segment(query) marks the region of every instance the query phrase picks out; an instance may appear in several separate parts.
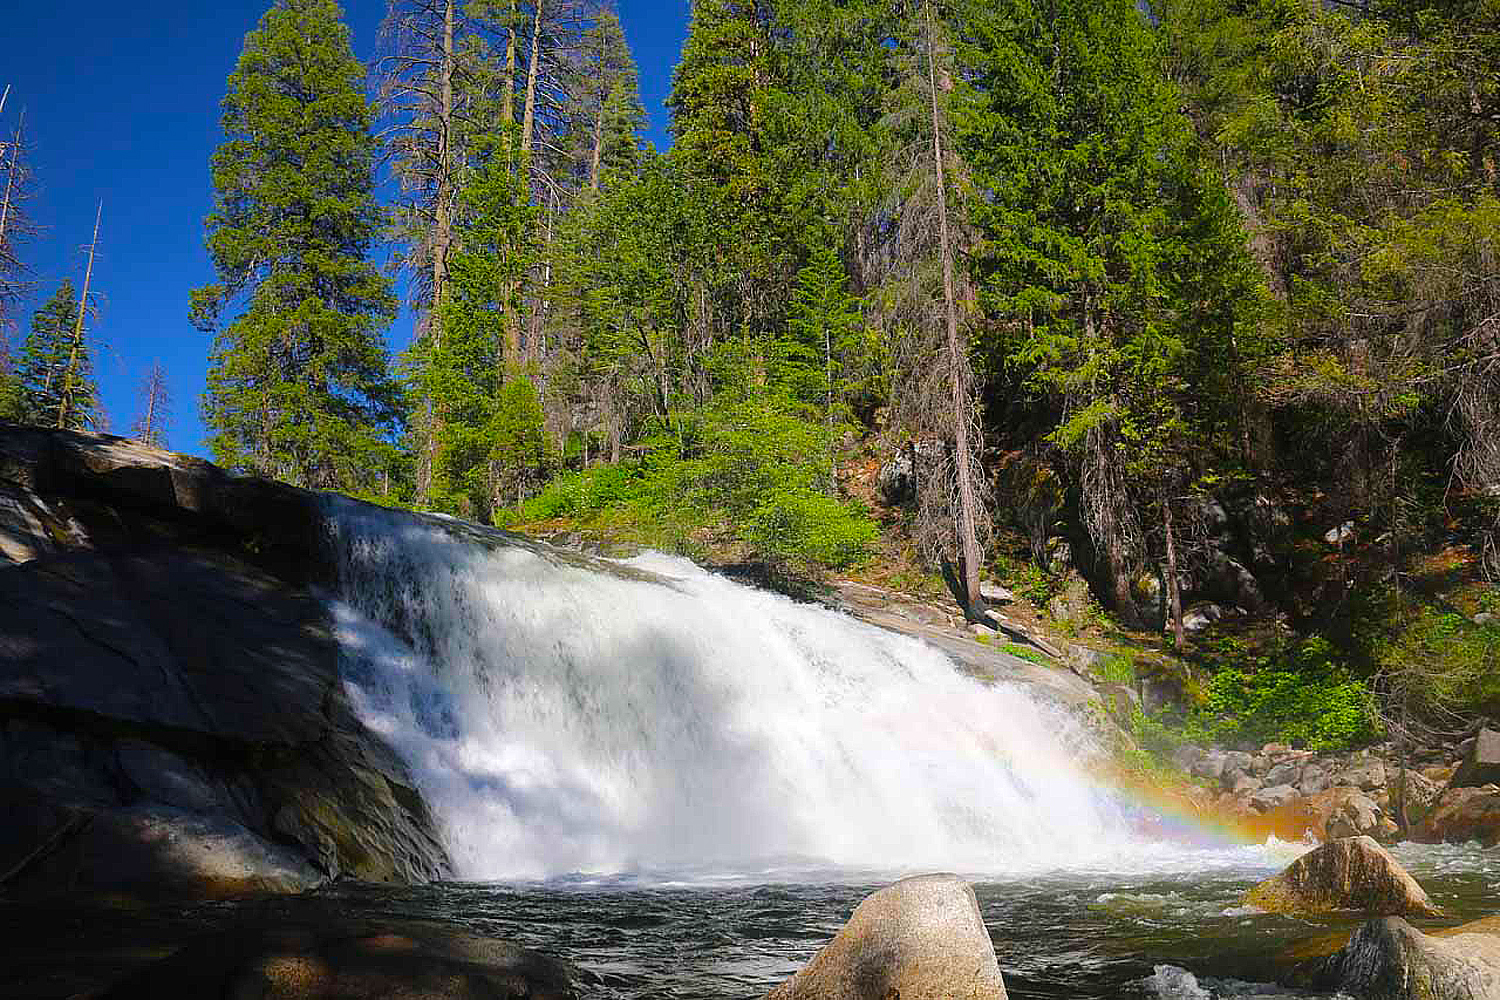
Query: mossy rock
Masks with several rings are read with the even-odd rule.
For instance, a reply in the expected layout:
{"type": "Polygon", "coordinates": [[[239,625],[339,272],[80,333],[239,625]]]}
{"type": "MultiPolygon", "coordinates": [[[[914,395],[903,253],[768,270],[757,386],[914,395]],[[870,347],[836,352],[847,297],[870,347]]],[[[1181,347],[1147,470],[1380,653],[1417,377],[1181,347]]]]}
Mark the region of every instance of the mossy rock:
{"type": "Polygon", "coordinates": [[[1257,885],[1244,897],[1244,904],[1269,912],[1300,915],[1352,912],[1372,916],[1405,916],[1434,917],[1442,915],[1415,879],[1382,847],[1368,835],[1332,841],[1317,848],[1297,860],[1282,873],[1257,885]]]}

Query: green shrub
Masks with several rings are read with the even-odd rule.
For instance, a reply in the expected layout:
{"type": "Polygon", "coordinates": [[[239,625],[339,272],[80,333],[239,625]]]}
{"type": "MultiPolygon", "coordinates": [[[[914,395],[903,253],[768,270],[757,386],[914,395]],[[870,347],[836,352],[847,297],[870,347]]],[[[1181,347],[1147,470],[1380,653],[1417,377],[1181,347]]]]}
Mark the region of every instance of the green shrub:
{"type": "Polygon", "coordinates": [[[1279,656],[1217,671],[1205,686],[1203,699],[1186,719],[1185,734],[1194,742],[1284,742],[1320,751],[1345,749],[1369,743],[1379,736],[1379,723],[1369,685],[1336,662],[1332,647],[1322,638],[1312,638],[1279,656]]]}
{"type": "Polygon", "coordinates": [[[863,507],[833,495],[828,428],[795,400],[771,389],[754,391],[724,390],[700,410],[678,414],[653,437],[637,443],[636,458],[557,476],[522,506],[510,524],[567,518],[670,551],[685,552],[696,529],[707,529],[716,536],[728,535],[750,549],[749,555],[780,569],[842,568],[861,560],[879,538],[878,528],[863,507]]]}
{"type": "Polygon", "coordinates": [[[1103,683],[1130,685],[1136,680],[1136,670],[1134,658],[1128,655],[1113,653],[1105,655],[1093,668],[1096,675],[1103,683]]]}
{"type": "Polygon", "coordinates": [[[743,529],[745,539],[773,562],[808,561],[836,568],[844,567],[860,559],[878,538],[878,529],[862,508],[827,495],[803,489],[779,488],[759,497],[743,529]]]}
{"type": "Polygon", "coordinates": [[[1390,710],[1413,713],[1418,719],[1442,723],[1456,716],[1476,715],[1500,703],[1500,624],[1478,625],[1464,615],[1431,607],[1419,607],[1396,619],[1398,623],[1372,643],[1374,657],[1385,680],[1383,688],[1390,710]]]}

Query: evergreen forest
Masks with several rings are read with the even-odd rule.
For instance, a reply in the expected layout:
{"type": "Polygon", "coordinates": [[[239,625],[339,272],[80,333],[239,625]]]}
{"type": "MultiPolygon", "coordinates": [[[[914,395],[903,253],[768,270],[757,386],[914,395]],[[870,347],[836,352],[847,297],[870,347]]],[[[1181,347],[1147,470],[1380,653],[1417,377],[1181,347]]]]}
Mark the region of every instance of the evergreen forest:
{"type": "MultiPolygon", "coordinates": [[[[204,176],[205,240],[213,272],[180,300],[210,359],[203,413],[212,460],[234,471],[553,537],[660,548],[746,573],[802,596],[837,575],[942,595],[968,622],[988,622],[987,582],[1000,581],[1052,636],[1088,632],[1118,644],[1124,681],[1151,664],[1189,662],[1187,731],[1198,738],[1285,737],[1314,745],[1351,746],[1404,726],[1442,731],[1500,701],[1500,203],[1500,0],[697,0],[671,85],[669,150],[648,145],[639,74],[612,0],[390,0],[377,51],[356,52],[337,0],[276,0],[247,37],[222,101],[222,139],[204,176]]],[[[12,330],[0,370],[0,420],[103,430],[88,332],[95,293],[66,283],[24,324],[26,142],[7,135],[0,237],[0,314],[12,330]]],[[[143,384],[139,439],[165,443],[165,376],[155,369],[143,384]]],[[[1174,738],[1141,716],[1144,742],[1174,738]]]]}

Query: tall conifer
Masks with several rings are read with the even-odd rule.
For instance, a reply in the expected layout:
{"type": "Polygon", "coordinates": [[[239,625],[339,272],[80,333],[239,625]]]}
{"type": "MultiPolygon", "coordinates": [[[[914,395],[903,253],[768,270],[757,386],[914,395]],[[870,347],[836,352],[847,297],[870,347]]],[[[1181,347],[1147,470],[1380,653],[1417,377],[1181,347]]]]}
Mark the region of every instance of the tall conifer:
{"type": "Polygon", "coordinates": [[[397,418],[382,333],[397,307],[390,283],[366,258],[383,219],[372,189],[377,146],[371,132],[372,111],[363,91],[365,71],[352,54],[340,7],[334,0],[277,0],[246,41],[222,108],[225,140],[212,159],[216,204],[207,221],[207,245],[220,281],[193,292],[193,317],[199,328],[216,332],[204,409],[214,455],[223,465],[313,487],[359,491],[373,487],[375,473],[391,461],[389,438],[397,418]],[[244,309],[224,325],[220,316],[236,304],[244,309]]]}
{"type": "Polygon", "coordinates": [[[19,379],[19,420],[24,423],[77,430],[96,429],[101,421],[97,387],[93,378],[91,350],[86,338],[75,343],[79,328],[79,298],[70,280],[64,279],[57,291],[33,316],[30,330],[17,363],[19,379]]]}

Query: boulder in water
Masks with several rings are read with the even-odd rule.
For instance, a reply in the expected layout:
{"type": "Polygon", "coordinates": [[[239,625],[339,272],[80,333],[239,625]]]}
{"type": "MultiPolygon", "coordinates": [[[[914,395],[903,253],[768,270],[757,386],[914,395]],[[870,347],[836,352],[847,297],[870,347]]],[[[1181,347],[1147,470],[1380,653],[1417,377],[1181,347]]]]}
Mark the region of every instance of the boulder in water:
{"type": "Polygon", "coordinates": [[[976,1000],[1005,1000],[1007,994],[991,942],[971,886],[954,875],[930,875],[902,880],[867,897],[855,910],[847,924],[802,970],[770,994],[770,1000],[945,1000],[956,996],[976,1000]]]}
{"type": "Polygon", "coordinates": [[[1425,843],[1464,843],[1477,841],[1487,847],[1493,847],[1500,843],[1500,787],[1489,785],[1479,788],[1450,788],[1443,792],[1413,832],[1413,839],[1425,843]]]}
{"type": "Polygon", "coordinates": [[[1304,855],[1282,873],[1257,885],[1245,896],[1245,903],[1270,912],[1305,914],[1350,911],[1373,915],[1436,916],[1440,914],[1423,889],[1385,849],[1367,835],[1331,841],[1304,855]]]}
{"type": "Polygon", "coordinates": [[[1431,936],[1418,931],[1400,917],[1390,916],[1364,924],[1341,951],[1325,960],[1314,982],[1318,987],[1378,1000],[1500,1000],[1500,935],[1462,927],[1450,936],[1431,936]]]}
{"type": "Polygon", "coordinates": [[[47,898],[80,893],[118,895],[136,899],[228,898],[249,895],[297,893],[317,886],[325,877],[294,849],[262,839],[228,817],[198,815],[167,806],[137,806],[114,809],[80,810],[75,829],[37,841],[38,850],[15,867],[18,874],[11,880],[11,892],[24,897],[47,898]]]}

